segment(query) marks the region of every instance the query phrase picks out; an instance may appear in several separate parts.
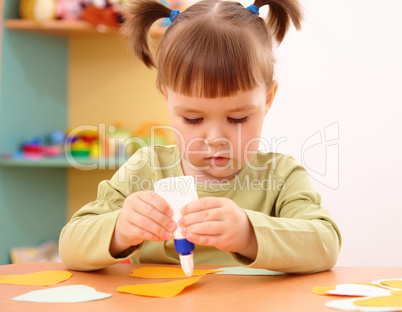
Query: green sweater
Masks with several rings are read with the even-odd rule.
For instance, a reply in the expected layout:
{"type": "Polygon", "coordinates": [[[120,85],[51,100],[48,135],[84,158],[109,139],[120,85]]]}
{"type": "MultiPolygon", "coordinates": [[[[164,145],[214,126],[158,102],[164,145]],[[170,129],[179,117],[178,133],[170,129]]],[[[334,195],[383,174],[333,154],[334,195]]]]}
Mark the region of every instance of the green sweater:
{"type": "MultiPolygon", "coordinates": [[[[321,205],[320,195],[314,191],[305,169],[298,164],[290,155],[258,152],[250,163],[243,168],[236,177],[226,183],[205,185],[196,185],[199,198],[210,196],[230,198],[245,211],[254,229],[258,245],[258,254],[254,262],[240,255],[222,251],[210,246],[196,246],[194,253],[194,264],[241,265],[278,271],[296,273],[309,273],[331,269],[336,263],[341,243],[340,233],[333,219],[321,205]]],[[[120,258],[113,258],[109,252],[109,246],[120,210],[126,197],[132,193],[141,190],[153,190],[153,183],[160,179],[175,176],[183,176],[179,153],[176,146],[154,146],[140,149],[123,165],[109,181],[103,181],[99,184],[97,199],[81,208],[62,230],[60,237],[60,257],[67,267],[74,270],[94,270],[118,263],[130,257],[132,263],[180,263],[178,256],[174,249],[173,241],[157,242],[147,241],[122,253],[120,258]]]]}

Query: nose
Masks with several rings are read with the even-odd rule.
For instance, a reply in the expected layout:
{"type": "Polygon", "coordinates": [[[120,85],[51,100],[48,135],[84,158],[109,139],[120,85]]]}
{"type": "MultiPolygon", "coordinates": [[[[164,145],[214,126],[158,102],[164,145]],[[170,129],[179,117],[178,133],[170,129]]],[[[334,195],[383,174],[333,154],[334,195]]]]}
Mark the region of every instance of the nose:
{"type": "Polygon", "coordinates": [[[206,126],[206,133],[205,138],[207,142],[210,146],[221,145],[223,145],[227,143],[227,138],[225,137],[225,133],[223,127],[218,123],[213,123],[215,124],[210,124],[206,126]]]}

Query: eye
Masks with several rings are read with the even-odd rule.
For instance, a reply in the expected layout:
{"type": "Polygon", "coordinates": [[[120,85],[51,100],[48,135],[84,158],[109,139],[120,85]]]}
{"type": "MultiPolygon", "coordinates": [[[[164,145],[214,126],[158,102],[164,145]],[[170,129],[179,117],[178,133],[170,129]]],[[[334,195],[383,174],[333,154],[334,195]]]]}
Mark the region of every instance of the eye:
{"type": "Polygon", "coordinates": [[[202,122],[203,118],[196,118],[192,119],[184,117],[183,118],[184,123],[192,125],[198,124],[202,122]]]}
{"type": "Polygon", "coordinates": [[[234,118],[228,117],[227,119],[230,123],[237,124],[241,124],[247,122],[248,118],[248,116],[241,118],[234,118]]]}

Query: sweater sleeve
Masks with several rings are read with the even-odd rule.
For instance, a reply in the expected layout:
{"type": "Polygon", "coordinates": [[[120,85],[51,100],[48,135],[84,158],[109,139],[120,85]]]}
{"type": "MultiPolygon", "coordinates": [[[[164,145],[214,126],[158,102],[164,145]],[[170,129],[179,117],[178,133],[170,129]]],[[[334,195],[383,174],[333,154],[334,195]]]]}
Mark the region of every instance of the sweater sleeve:
{"type": "Polygon", "coordinates": [[[99,184],[97,199],[81,208],[71,219],[61,231],[59,242],[59,251],[61,259],[68,269],[83,271],[88,271],[100,269],[120,262],[129,258],[140,251],[142,244],[138,246],[132,247],[121,254],[116,258],[112,257],[109,251],[110,244],[114,231],[115,225],[125,198],[125,196],[115,189],[113,185],[110,181],[103,181],[99,184]]]}
{"type": "Polygon", "coordinates": [[[262,212],[244,209],[254,229],[258,246],[257,258],[253,262],[237,254],[233,255],[238,261],[249,266],[290,273],[310,273],[328,270],[336,264],[341,244],[341,238],[339,230],[333,219],[321,205],[321,199],[319,194],[313,190],[307,171],[291,157],[285,157],[277,165],[274,176],[278,177],[284,182],[281,188],[272,192],[267,196],[272,196],[273,208],[270,215],[262,212]]]}
{"type": "Polygon", "coordinates": [[[61,232],[59,240],[59,250],[60,258],[67,268],[74,270],[87,271],[100,269],[111,265],[116,264],[137,254],[141,251],[143,244],[137,246],[133,246],[119,255],[116,259],[110,254],[109,249],[116,223],[125,199],[130,194],[139,190],[135,178],[145,178],[144,172],[148,172],[147,167],[147,160],[149,156],[147,149],[143,149],[136,152],[116,173],[111,180],[103,181],[99,184],[97,196],[96,200],[84,206],[74,214],[70,221],[65,225],[61,232]]]}

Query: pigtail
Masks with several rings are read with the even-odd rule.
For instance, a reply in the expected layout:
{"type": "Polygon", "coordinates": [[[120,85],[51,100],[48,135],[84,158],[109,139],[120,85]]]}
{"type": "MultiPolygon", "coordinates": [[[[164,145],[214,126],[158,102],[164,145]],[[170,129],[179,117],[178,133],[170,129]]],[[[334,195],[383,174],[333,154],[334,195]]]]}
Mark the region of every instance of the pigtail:
{"type": "Polygon", "coordinates": [[[124,23],[122,29],[123,33],[130,38],[134,53],[142,60],[147,67],[156,67],[150,49],[148,40],[150,28],[158,19],[162,18],[169,17],[172,11],[171,9],[158,0],[135,0],[128,3],[123,10],[124,23]]]}
{"type": "Polygon", "coordinates": [[[301,29],[302,14],[302,10],[301,6],[297,0],[255,0],[254,5],[259,8],[265,5],[269,5],[269,12],[267,18],[267,22],[268,26],[273,32],[274,36],[279,45],[281,43],[290,25],[290,20],[292,21],[296,29],[301,29]]]}

